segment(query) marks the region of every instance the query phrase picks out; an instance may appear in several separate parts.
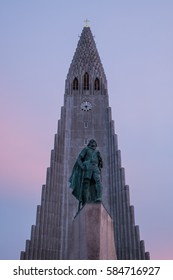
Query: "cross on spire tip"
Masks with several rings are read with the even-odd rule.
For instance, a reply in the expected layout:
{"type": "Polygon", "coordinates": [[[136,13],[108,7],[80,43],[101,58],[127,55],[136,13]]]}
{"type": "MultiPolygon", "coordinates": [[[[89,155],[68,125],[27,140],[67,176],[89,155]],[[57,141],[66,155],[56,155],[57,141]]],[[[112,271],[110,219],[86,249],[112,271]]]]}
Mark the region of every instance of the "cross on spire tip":
{"type": "Polygon", "coordinates": [[[84,27],[89,27],[89,22],[91,22],[87,19],[85,20],[84,21],[84,27]]]}

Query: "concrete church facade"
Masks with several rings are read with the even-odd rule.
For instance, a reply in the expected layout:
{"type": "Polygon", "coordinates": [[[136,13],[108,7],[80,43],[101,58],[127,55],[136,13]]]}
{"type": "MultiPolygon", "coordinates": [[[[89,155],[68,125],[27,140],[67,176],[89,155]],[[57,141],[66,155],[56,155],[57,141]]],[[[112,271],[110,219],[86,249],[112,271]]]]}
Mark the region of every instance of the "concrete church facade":
{"type": "Polygon", "coordinates": [[[114,123],[112,119],[108,96],[107,82],[105,74],[90,27],[85,26],[82,31],[75,53],[70,66],[65,85],[64,104],[61,110],[61,116],[58,122],[58,128],[54,142],[54,148],[51,152],[50,166],[47,170],[46,184],[42,188],[41,204],[37,207],[36,224],[32,226],[30,240],[26,241],[26,250],[21,252],[21,259],[69,259],[69,244],[73,242],[71,232],[73,220],[77,210],[77,200],[73,197],[69,188],[69,180],[74,164],[79,153],[88,143],[89,139],[95,139],[103,159],[102,178],[103,191],[102,198],[103,205],[111,217],[113,222],[113,230],[117,259],[123,260],[128,259],[149,259],[149,253],[145,251],[144,241],[140,239],[139,226],[135,225],[134,208],[130,203],[129,192],[129,188],[125,181],[125,172],[121,165],[121,154],[118,148],[117,136],[114,130],[114,123]]]}

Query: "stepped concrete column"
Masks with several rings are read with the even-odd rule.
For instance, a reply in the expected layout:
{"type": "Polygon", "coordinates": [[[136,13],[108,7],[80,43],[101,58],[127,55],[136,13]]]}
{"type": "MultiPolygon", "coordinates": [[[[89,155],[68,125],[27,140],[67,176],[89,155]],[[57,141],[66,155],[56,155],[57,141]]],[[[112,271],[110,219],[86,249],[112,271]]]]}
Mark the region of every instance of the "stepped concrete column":
{"type": "Polygon", "coordinates": [[[117,259],[114,238],[113,222],[110,216],[105,208],[102,203],[89,203],[84,206],[76,216],[73,221],[71,237],[69,247],[69,259],[86,260],[113,260],[117,259]]]}

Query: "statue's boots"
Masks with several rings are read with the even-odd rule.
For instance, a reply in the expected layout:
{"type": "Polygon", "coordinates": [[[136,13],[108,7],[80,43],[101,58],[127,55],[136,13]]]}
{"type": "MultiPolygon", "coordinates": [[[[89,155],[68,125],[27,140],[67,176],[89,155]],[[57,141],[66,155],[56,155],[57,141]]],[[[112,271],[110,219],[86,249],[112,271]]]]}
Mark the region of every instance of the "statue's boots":
{"type": "Polygon", "coordinates": [[[101,202],[102,200],[102,187],[100,179],[100,172],[95,172],[93,178],[94,176],[94,179],[96,183],[96,197],[95,201],[97,202],[101,202]]]}
{"type": "Polygon", "coordinates": [[[101,185],[96,185],[96,192],[97,190],[96,200],[95,201],[97,202],[101,202],[102,200],[102,194],[101,189],[101,185]]]}
{"type": "Polygon", "coordinates": [[[83,193],[82,197],[83,197],[82,201],[84,201],[82,203],[83,205],[88,202],[90,202],[91,198],[90,199],[89,185],[89,181],[85,181],[83,187],[83,193]]]}

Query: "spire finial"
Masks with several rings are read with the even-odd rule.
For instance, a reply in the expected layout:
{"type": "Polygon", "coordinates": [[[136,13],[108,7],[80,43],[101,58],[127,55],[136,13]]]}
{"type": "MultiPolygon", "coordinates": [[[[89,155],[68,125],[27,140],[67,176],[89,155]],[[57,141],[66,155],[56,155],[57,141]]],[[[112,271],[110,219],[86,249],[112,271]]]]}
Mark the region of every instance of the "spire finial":
{"type": "Polygon", "coordinates": [[[85,20],[84,21],[84,27],[89,27],[89,22],[91,22],[87,19],[85,20]]]}

